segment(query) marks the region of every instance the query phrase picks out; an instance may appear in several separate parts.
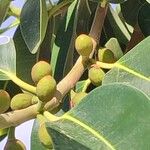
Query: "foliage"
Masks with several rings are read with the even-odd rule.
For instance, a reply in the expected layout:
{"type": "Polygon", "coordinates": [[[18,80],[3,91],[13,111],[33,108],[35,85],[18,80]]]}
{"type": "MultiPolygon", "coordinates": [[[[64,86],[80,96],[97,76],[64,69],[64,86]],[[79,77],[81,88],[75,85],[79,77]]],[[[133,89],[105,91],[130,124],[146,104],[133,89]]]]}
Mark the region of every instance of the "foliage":
{"type": "MultiPolygon", "coordinates": [[[[22,9],[16,7],[11,0],[0,0],[0,25],[11,16],[15,16],[15,21],[9,26],[0,29],[0,90],[4,90],[8,92],[11,98],[11,104],[14,97],[21,95],[15,102],[15,110],[11,106],[0,114],[0,142],[8,134],[8,143],[12,145],[13,141],[18,141],[23,145],[21,149],[25,149],[23,143],[15,138],[15,127],[24,122],[34,118],[35,120],[31,135],[31,150],[38,150],[50,149],[61,150],[100,150],[98,149],[109,150],[148,150],[150,146],[149,140],[150,138],[150,70],[149,60],[150,52],[150,18],[149,14],[150,10],[150,4],[149,0],[74,0],[59,0],[56,4],[49,0],[26,0],[22,9]],[[2,34],[15,26],[17,27],[13,39],[2,34]],[[39,68],[36,68],[33,74],[33,66],[37,66],[38,62],[42,62],[39,68]],[[32,81],[33,75],[40,78],[37,82],[32,81]],[[116,9],[113,9],[111,3],[117,4],[116,9]],[[39,134],[40,127],[44,127],[44,131],[39,134]],[[78,99],[76,103],[74,99],[78,94],[78,99]],[[91,72],[91,67],[96,70],[91,72]],[[90,54],[87,48],[90,48],[90,54]],[[82,53],[78,52],[82,49],[82,53]],[[83,39],[83,34],[86,39],[83,39]],[[22,107],[27,102],[29,103],[22,107]]],[[[6,105],[2,102],[6,97],[1,94],[0,104],[6,105]]],[[[10,147],[6,145],[5,148],[10,147]]]]}

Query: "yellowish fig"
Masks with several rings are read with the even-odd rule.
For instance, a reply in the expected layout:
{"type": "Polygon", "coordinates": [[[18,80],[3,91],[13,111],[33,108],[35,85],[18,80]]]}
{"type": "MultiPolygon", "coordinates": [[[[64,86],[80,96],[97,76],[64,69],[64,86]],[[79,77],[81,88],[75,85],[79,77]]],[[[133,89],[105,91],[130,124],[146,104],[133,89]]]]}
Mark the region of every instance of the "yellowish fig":
{"type": "Polygon", "coordinates": [[[37,82],[45,76],[48,75],[52,75],[52,68],[50,64],[45,61],[41,61],[37,62],[32,68],[31,73],[32,80],[37,84],[37,82]]]}
{"type": "Polygon", "coordinates": [[[24,144],[22,144],[24,143],[17,139],[8,139],[8,140],[4,148],[4,150],[26,150],[26,148],[24,144]]]}
{"type": "Polygon", "coordinates": [[[115,62],[115,58],[114,53],[110,50],[106,48],[101,48],[103,49],[99,49],[98,52],[98,60],[105,63],[111,63],[115,62]]]}
{"type": "Polygon", "coordinates": [[[77,105],[86,95],[87,97],[87,93],[83,92],[78,92],[80,93],[76,93],[72,99],[71,101],[73,106],[77,105]]]}
{"type": "Polygon", "coordinates": [[[101,84],[101,83],[105,75],[104,71],[100,68],[98,67],[91,67],[89,70],[88,75],[89,79],[90,79],[92,84],[96,86],[102,85],[101,84]]]}
{"type": "Polygon", "coordinates": [[[75,47],[77,51],[79,54],[80,55],[85,56],[89,56],[93,49],[93,45],[92,38],[89,36],[85,34],[82,34],[78,36],[75,41],[75,47]]]}
{"type": "Polygon", "coordinates": [[[0,114],[5,112],[6,111],[7,111],[10,106],[10,95],[8,94],[9,93],[4,90],[0,90],[0,114]]]}
{"type": "Polygon", "coordinates": [[[38,135],[41,142],[45,147],[49,149],[53,149],[53,145],[51,137],[48,133],[44,123],[42,124],[41,124],[38,130],[38,135]]]}
{"type": "Polygon", "coordinates": [[[38,82],[36,89],[36,92],[37,96],[41,101],[46,102],[50,100],[51,100],[54,95],[56,91],[56,82],[54,78],[52,76],[48,75],[44,77],[38,82]]]}
{"type": "Polygon", "coordinates": [[[11,102],[11,106],[10,104],[12,110],[17,110],[26,108],[30,106],[31,104],[32,106],[32,101],[33,95],[25,93],[21,93],[16,95],[12,98],[11,102]]]}

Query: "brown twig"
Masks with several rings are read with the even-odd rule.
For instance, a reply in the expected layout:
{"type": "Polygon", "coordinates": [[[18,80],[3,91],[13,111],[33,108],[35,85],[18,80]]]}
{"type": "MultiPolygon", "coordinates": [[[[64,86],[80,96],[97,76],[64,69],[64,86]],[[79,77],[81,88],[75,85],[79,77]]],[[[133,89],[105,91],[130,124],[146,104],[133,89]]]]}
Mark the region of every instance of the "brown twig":
{"type": "MultiPolygon", "coordinates": [[[[57,86],[57,91],[55,95],[52,100],[49,101],[45,106],[45,110],[51,110],[57,107],[62,101],[62,99],[67,92],[72,88],[73,88],[78,80],[79,80],[83,73],[86,68],[87,67],[83,64],[83,60],[81,56],[80,56],[76,62],[74,66],[71,70],[62,81],[59,82],[57,86]]],[[[33,105],[25,109],[19,110],[14,111],[3,114],[0,115],[0,128],[5,128],[13,126],[16,126],[28,120],[35,118],[38,112],[37,111],[37,105],[33,105]]],[[[102,7],[98,6],[96,12],[92,27],[89,35],[93,38],[93,51],[90,56],[91,58],[93,54],[99,40],[101,33],[105,17],[107,10],[107,6],[104,8],[100,8],[102,7]]]]}

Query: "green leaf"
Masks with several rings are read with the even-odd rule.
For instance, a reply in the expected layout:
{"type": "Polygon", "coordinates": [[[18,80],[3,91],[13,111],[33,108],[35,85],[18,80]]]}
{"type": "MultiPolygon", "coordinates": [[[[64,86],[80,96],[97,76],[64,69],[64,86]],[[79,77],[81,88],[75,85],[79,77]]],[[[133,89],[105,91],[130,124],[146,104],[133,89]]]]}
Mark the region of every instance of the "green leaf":
{"type": "Polygon", "coordinates": [[[129,0],[125,1],[125,2],[121,4],[121,10],[122,14],[125,19],[127,23],[133,26],[137,23],[137,18],[139,10],[142,5],[145,1],[146,0],[129,0]]]}
{"type": "Polygon", "coordinates": [[[128,31],[121,20],[117,13],[117,12],[114,11],[112,7],[109,7],[107,17],[108,15],[108,18],[113,29],[117,39],[119,40],[119,42],[126,44],[127,44],[130,39],[131,38],[129,33],[128,31]]]}
{"type": "Polygon", "coordinates": [[[143,5],[142,6],[139,11],[138,18],[138,23],[140,27],[142,32],[145,36],[149,36],[150,34],[150,15],[148,15],[150,12],[150,3],[146,2],[148,3],[146,3],[143,5]]]}
{"type": "Polygon", "coordinates": [[[78,81],[75,88],[76,90],[74,91],[78,92],[81,92],[86,82],[86,80],[82,80],[84,81],[78,81]]]}
{"type": "Polygon", "coordinates": [[[94,90],[83,99],[80,104],[75,107],[70,111],[61,117],[56,118],[56,121],[51,122],[47,123],[47,128],[53,140],[55,150],[60,150],[67,149],[72,150],[76,149],[81,150],[83,149],[88,150],[96,150],[100,149],[107,150],[145,150],[150,147],[149,138],[150,140],[150,100],[145,94],[133,87],[122,84],[110,84],[103,86],[99,87],[94,90]]]}
{"type": "Polygon", "coordinates": [[[0,26],[2,24],[6,16],[6,14],[8,10],[11,0],[0,0],[0,26]]]}
{"type": "Polygon", "coordinates": [[[37,120],[35,120],[33,126],[31,136],[31,150],[45,150],[46,149],[41,143],[38,136],[38,132],[39,124],[37,120]]]}
{"type": "Polygon", "coordinates": [[[44,38],[46,31],[48,19],[48,16],[46,6],[46,2],[42,0],[27,0],[26,3],[25,3],[21,13],[20,23],[21,27],[21,32],[26,43],[31,53],[33,53],[33,54],[37,52],[40,45],[44,38]]]}
{"type": "Polygon", "coordinates": [[[0,142],[7,136],[8,128],[4,128],[6,129],[0,129],[0,142]]]}
{"type": "Polygon", "coordinates": [[[13,40],[10,37],[6,36],[0,36],[0,80],[7,80],[11,79],[6,75],[10,73],[15,75],[16,73],[16,52],[13,40]]]}
{"type": "Polygon", "coordinates": [[[73,43],[75,34],[76,24],[76,17],[75,13],[76,13],[77,0],[75,0],[69,7],[67,12],[59,23],[60,25],[57,31],[57,32],[54,45],[53,46],[52,53],[51,62],[54,72],[54,76],[57,81],[60,81],[64,75],[68,72],[69,68],[73,67],[72,66],[73,51],[74,51],[73,43]]]}
{"type": "Polygon", "coordinates": [[[20,28],[21,27],[18,27],[15,33],[14,37],[14,41],[16,49],[16,62],[17,76],[28,83],[33,83],[32,79],[31,78],[31,71],[32,67],[36,62],[36,55],[34,55],[30,53],[28,48],[27,45],[26,45],[21,33],[20,28]]]}
{"type": "Polygon", "coordinates": [[[106,75],[103,81],[103,84],[107,84],[115,82],[122,82],[127,84],[132,85],[143,91],[145,93],[150,96],[150,67],[149,63],[150,49],[149,51],[150,43],[150,37],[148,37],[136,46],[129,52],[122,57],[119,61],[114,64],[114,68],[111,69],[106,75]]]}
{"type": "Polygon", "coordinates": [[[113,52],[115,57],[117,60],[121,58],[123,55],[123,53],[119,43],[117,39],[115,38],[111,38],[105,45],[105,47],[109,49],[113,52]]]}

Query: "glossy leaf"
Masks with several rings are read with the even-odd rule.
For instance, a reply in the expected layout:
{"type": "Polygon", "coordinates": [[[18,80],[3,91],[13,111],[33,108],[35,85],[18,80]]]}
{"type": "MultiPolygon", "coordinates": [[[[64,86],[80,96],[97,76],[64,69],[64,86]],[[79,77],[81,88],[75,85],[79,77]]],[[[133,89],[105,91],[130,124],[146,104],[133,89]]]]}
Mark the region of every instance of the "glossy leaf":
{"type": "Polygon", "coordinates": [[[109,20],[114,32],[116,37],[119,41],[120,42],[126,44],[127,44],[127,43],[130,39],[131,38],[130,35],[128,31],[119,17],[117,13],[117,12],[114,11],[112,7],[109,7],[108,13],[107,15],[109,20]]]}
{"type": "Polygon", "coordinates": [[[148,37],[139,44],[132,49],[132,50],[122,57],[119,61],[115,63],[114,68],[111,69],[106,75],[103,81],[103,84],[107,84],[117,82],[122,82],[127,84],[132,85],[143,91],[145,93],[150,96],[150,77],[149,79],[150,73],[150,68],[149,61],[150,49],[149,51],[150,43],[150,37],[148,37]]]}
{"type": "Polygon", "coordinates": [[[125,2],[121,4],[121,10],[122,14],[125,19],[127,23],[133,26],[136,25],[137,21],[137,18],[140,7],[142,6],[145,1],[146,0],[129,0],[125,1],[125,2]]]}
{"type": "Polygon", "coordinates": [[[81,150],[96,150],[100,149],[107,150],[125,150],[129,149],[136,150],[146,149],[150,147],[149,139],[150,137],[150,115],[149,117],[150,109],[150,99],[144,94],[140,91],[133,87],[122,84],[111,84],[99,87],[94,90],[80,102],[80,104],[75,107],[70,111],[61,117],[57,118],[54,122],[47,123],[47,127],[50,134],[53,140],[55,150],[60,150],[67,149],[72,150],[76,149],[81,150]]]}
{"type": "Polygon", "coordinates": [[[42,0],[27,0],[26,3],[25,3],[21,13],[20,23],[21,27],[21,32],[26,43],[31,53],[33,53],[33,54],[37,52],[40,45],[44,38],[47,26],[48,18],[48,16],[46,6],[46,2],[42,0]]]}
{"type": "Polygon", "coordinates": [[[121,58],[123,55],[123,53],[119,43],[117,39],[115,38],[111,38],[105,45],[105,47],[109,49],[113,52],[115,57],[117,60],[121,58]]]}
{"type": "Polygon", "coordinates": [[[0,0],[0,26],[4,20],[6,16],[6,14],[8,10],[11,0],[0,0]]]}
{"type": "Polygon", "coordinates": [[[150,14],[149,16],[150,12],[150,3],[146,3],[143,5],[142,6],[139,11],[138,18],[138,23],[140,27],[142,32],[145,36],[149,36],[150,34],[150,14]]]}
{"type": "Polygon", "coordinates": [[[53,46],[52,53],[51,62],[54,72],[54,76],[57,81],[59,81],[65,75],[68,70],[68,69],[72,67],[72,60],[74,47],[73,46],[73,42],[72,44],[74,37],[75,33],[76,21],[75,17],[76,18],[75,14],[76,10],[77,0],[75,0],[69,7],[67,12],[65,15],[62,19],[60,23],[60,25],[57,31],[57,32],[54,45],[53,46]]]}
{"type": "Polygon", "coordinates": [[[39,150],[45,150],[46,149],[41,143],[38,136],[38,132],[39,124],[37,120],[38,119],[34,120],[34,122],[31,135],[31,150],[36,150],[34,149],[39,150]]]}
{"type": "Polygon", "coordinates": [[[10,73],[15,75],[16,73],[16,52],[13,40],[9,37],[5,36],[0,36],[0,80],[9,80],[9,76],[8,78],[7,73],[10,73]],[[6,74],[3,73],[6,72],[6,74]]]}
{"type": "Polygon", "coordinates": [[[32,79],[31,78],[31,71],[32,67],[36,62],[36,55],[34,55],[30,53],[28,48],[27,45],[26,45],[21,33],[20,28],[21,27],[18,27],[15,33],[14,37],[14,41],[16,49],[16,60],[17,76],[28,83],[33,83],[32,79]]]}

